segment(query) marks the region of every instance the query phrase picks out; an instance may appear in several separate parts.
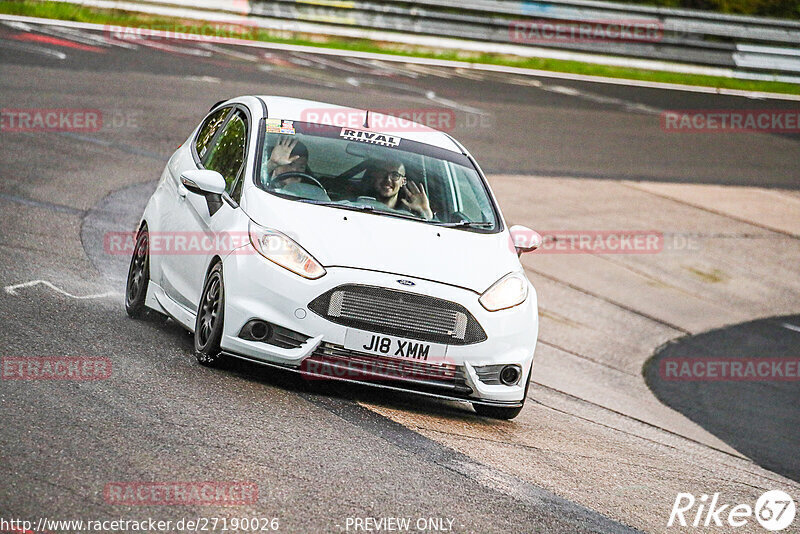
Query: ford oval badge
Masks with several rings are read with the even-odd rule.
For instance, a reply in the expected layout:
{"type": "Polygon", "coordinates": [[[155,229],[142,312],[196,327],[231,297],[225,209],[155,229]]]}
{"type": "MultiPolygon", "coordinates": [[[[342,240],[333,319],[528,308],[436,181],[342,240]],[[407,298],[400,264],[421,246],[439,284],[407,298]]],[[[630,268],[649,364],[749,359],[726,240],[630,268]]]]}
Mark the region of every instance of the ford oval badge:
{"type": "Polygon", "coordinates": [[[397,282],[402,285],[407,286],[415,286],[415,284],[413,281],[402,279],[398,279],[397,282]]]}

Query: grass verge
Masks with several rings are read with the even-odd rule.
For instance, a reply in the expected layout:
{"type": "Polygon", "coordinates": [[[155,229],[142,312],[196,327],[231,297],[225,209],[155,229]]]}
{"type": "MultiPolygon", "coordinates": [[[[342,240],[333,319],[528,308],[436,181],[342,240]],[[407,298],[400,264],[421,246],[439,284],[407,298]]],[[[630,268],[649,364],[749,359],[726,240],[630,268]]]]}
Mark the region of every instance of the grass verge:
{"type": "Polygon", "coordinates": [[[82,22],[164,30],[212,36],[223,36],[245,38],[258,41],[417,57],[471,62],[595,76],[753,91],[800,94],[800,84],[765,81],[744,80],[722,77],[667,72],[599,65],[575,61],[524,57],[439,49],[358,39],[330,38],[325,36],[291,33],[246,27],[240,32],[236,32],[231,25],[212,24],[199,20],[158,16],[119,10],[101,9],[63,2],[27,0],[18,1],[0,0],[0,13],[82,22]]]}

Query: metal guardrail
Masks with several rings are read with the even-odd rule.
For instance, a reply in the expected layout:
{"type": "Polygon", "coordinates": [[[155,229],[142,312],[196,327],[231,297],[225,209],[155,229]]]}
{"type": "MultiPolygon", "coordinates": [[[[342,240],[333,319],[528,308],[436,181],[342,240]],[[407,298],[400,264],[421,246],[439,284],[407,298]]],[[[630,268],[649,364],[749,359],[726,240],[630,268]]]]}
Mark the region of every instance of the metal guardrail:
{"type": "Polygon", "coordinates": [[[554,57],[633,67],[716,74],[753,79],[766,79],[800,83],[800,21],[720,14],[691,10],[624,4],[599,0],[388,0],[380,2],[373,0],[63,0],[90,5],[179,16],[192,12],[193,17],[207,13],[210,20],[228,14],[249,17],[258,25],[276,30],[284,20],[289,31],[301,33],[328,32],[332,35],[359,36],[403,42],[403,34],[412,34],[416,40],[430,42],[432,38],[446,47],[458,47],[458,40],[468,40],[464,47],[474,51],[486,42],[486,50],[532,56],[554,57]],[[527,39],[524,29],[586,24],[601,28],[635,22],[640,27],[657,28],[656,37],[648,39],[527,39]]]}
{"type": "Polygon", "coordinates": [[[250,14],[256,16],[443,37],[594,53],[731,68],[757,72],[800,73],[800,22],[754,17],[743,17],[688,10],[658,8],[589,0],[549,0],[545,2],[494,0],[430,0],[373,2],[368,0],[250,0],[250,14]],[[544,31],[551,24],[560,24],[562,28],[574,23],[592,24],[594,28],[610,28],[619,23],[650,25],[658,28],[657,39],[577,39],[573,41],[561,39],[521,39],[515,28],[544,31]]]}

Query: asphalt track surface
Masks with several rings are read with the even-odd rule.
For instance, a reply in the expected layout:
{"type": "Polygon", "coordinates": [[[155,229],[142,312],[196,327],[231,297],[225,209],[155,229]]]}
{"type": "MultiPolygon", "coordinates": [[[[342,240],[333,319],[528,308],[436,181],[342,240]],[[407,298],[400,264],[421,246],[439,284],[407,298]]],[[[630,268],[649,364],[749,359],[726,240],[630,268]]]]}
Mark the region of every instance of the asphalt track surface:
{"type": "Polygon", "coordinates": [[[726,358],[783,360],[797,357],[797,337],[783,335],[787,324],[798,324],[800,316],[787,316],[759,320],[735,325],[678,340],[665,346],[655,355],[646,369],[645,377],[657,397],[670,406],[697,422],[770,470],[800,482],[800,466],[794,457],[785,454],[785,450],[800,450],[800,412],[797,408],[800,392],[796,384],[790,381],[766,382],[669,382],[659,379],[660,363],[666,359],[690,356],[694,359],[709,358],[726,358]],[[778,439],[763,439],[771,435],[778,439]]]}
{"type": "Polygon", "coordinates": [[[1,132],[0,244],[3,286],[45,279],[58,289],[39,284],[0,294],[0,352],[4,356],[98,356],[113,360],[113,377],[98,382],[4,381],[0,385],[2,428],[0,432],[0,513],[1,517],[65,519],[227,517],[279,517],[282,532],[345,532],[348,517],[451,518],[456,532],[629,532],[622,511],[615,519],[463,452],[364,407],[364,401],[449,416],[455,425],[468,428],[485,423],[462,408],[342,386],[309,385],[291,376],[239,362],[219,371],[199,367],[191,354],[191,337],[169,320],[132,321],[126,316],[120,300],[127,259],[103,253],[103,232],[132,229],[167,158],[216,101],[242,94],[275,94],[308,98],[362,108],[435,108],[455,111],[454,135],[471,150],[489,174],[572,176],[592,180],[619,178],[657,182],[750,185],[794,191],[800,188],[800,144],[795,134],[674,138],[660,128],[659,112],[668,109],[799,108],[796,103],[552,80],[389,63],[344,60],[304,53],[252,51],[216,44],[209,47],[164,42],[130,48],[92,44],[92,31],[66,35],[62,29],[0,24],[0,97],[3,108],[82,108],[103,110],[104,129],[90,133],[1,132]],[[255,481],[259,487],[258,503],[239,507],[130,507],[106,503],[102,489],[111,481],[255,481]],[[64,52],[62,60],[46,50],[64,52]]]}

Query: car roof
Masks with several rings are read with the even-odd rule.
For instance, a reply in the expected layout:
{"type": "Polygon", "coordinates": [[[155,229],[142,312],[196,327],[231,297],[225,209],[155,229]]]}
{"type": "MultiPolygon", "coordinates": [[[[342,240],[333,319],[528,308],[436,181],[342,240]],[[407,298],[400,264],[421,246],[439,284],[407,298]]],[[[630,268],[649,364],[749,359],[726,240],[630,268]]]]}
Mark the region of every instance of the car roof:
{"type": "MultiPolygon", "coordinates": [[[[333,126],[350,127],[380,133],[386,133],[462,154],[462,148],[447,134],[416,122],[407,121],[399,129],[392,126],[398,123],[395,117],[385,114],[370,111],[370,128],[363,128],[363,121],[366,114],[365,110],[309,100],[277,96],[257,96],[266,103],[269,118],[276,118],[301,122],[312,122],[333,126]],[[382,129],[379,125],[390,126],[382,129]]],[[[454,126],[455,116],[452,110],[444,109],[438,110],[434,108],[402,110],[398,108],[398,114],[420,112],[428,112],[441,113],[448,125],[454,126]]]]}

